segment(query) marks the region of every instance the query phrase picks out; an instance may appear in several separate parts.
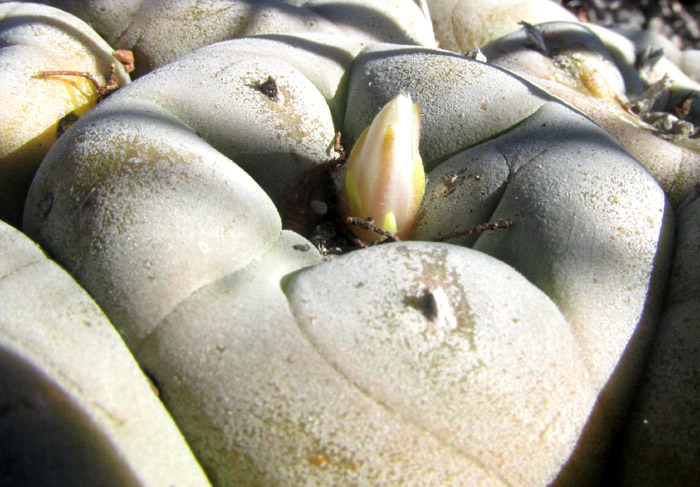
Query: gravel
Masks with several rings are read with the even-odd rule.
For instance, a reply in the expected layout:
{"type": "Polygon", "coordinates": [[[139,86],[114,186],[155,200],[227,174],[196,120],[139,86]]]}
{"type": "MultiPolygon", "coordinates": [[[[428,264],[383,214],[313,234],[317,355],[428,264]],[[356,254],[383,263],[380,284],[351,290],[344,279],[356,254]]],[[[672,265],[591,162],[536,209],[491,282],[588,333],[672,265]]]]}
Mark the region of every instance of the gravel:
{"type": "Polygon", "coordinates": [[[559,0],[561,4],[583,20],[609,27],[613,26],[633,29],[648,30],[664,35],[672,41],[679,49],[700,49],[700,4],[695,0],[684,1],[672,0],[653,1],[649,0],[628,1],[622,0],[559,0]]]}

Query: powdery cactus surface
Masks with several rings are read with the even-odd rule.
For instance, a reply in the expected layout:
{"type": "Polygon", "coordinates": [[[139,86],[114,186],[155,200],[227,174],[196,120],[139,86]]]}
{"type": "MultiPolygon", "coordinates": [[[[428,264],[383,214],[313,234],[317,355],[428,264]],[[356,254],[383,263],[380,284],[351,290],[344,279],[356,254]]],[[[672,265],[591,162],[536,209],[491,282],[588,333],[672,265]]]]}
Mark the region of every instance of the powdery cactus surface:
{"type": "Polygon", "coordinates": [[[134,74],[141,75],[198,48],[229,39],[263,34],[320,33],[366,41],[378,41],[435,46],[435,40],[429,19],[414,0],[387,0],[380,2],[370,2],[355,0],[337,2],[322,0],[299,1],[257,0],[218,0],[203,2],[193,0],[175,1],[161,0],[155,1],[133,0],[118,2],[111,0],[65,0],[52,3],[93,25],[96,31],[116,48],[133,50],[141,62],[134,74]]]}
{"type": "Polygon", "coordinates": [[[44,255],[36,245],[14,228],[2,223],[0,227],[0,305],[3,313],[0,322],[0,403],[3,413],[0,419],[0,456],[3,460],[2,481],[3,485],[66,485],[73,482],[88,485],[139,485],[144,486],[179,485],[206,486],[210,485],[171,418],[163,407],[121,338],[95,303],[67,273],[44,255]]]}
{"type": "MultiPolygon", "coordinates": [[[[622,145],[639,160],[660,183],[676,206],[690,194],[700,175],[700,143],[693,136],[694,126],[689,122],[680,121],[673,115],[663,113],[669,111],[700,86],[667,59],[658,60],[651,71],[639,71],[635,69],[637,47],[624,37],[611,32],[572,23],[550,23],[530,28],[541,35],[544,47],[536,49],[528,47],[533,35],[522,29],[484,46],[483,51],[489,60],[495,64],[519,73],[583,111],[617,138],[622,145]],[[638,100],[646,103],[643,92],[646,80],[656,83],[661,81],[666,74],[670,75],[671,90],[661,94],[660,99],[636,113],[631,106],[638,100]]],[[[700,105],[691,105],[688,119],[697,123],[700,105]]]]}
{"type": "MultiPolygon", "coordinates": [[[[665,92],[645,115],[630,109],[665,64],[644,71],[635,64],[633,40],[612,51],[621,34],[577,23],[575,17],[549,3],[502,2],[466,15],[476,2],[383,2],[381,7],[355,0],[344,2],[134,2],[117,11],[111,1],[63,2],[62,7],[85,19],[114,47],[134,49],[140,78],[100,102],[57,139],[39,167],[26,200],[23,230],[74,277],[107,315],[16,230],[8,230],[1,286],[14,286],[0,315],[0,379],[16,392],[18,370],[40,388],[47,381],[74,406],[68,416],[91,425],[75,437],[101,445],[91,457],[75,457],[78,465],[109,465],[122,485],[158,485],[164,475],[180,476],[172,485],[297,485],[594,486],[610,480],[626,485],[679,485],[695,475],[692,410],[697,404],[691,336],[695,320],[696,149],[692,135],[674,138],[645,116],[671,107],[681,91],[665,92]],[[309,191],[293,210],[340,234],[348,230],[332,221],[344,172],[325,163],[352,147],[378,112],[402,90],[420,106],[420,155],[428,175],[424,198],[410,241],[385,243],[327,260],[306,237],[282,228],[281,214],[289,216],[289,186],[309,191]],[[48,300],[30,314],[12,296],[51,296],[46,283],[78,292],[81,311],[98,317],[106,345],[85,345],[93,333],[72,324],[71,300],[48,300]],[[45,311],[66,317],[65,332],[52,334],[45,323],[20,329],[61,347],[14,347],[15,325],[45,311]],[[94,404],[107,411],[122,408],[134,424],[159,417],[149,426],[167,431],[150,440],[149,429],[124,438],[100,422],[94,404]],[[118,395],[101,363],[114,359],[137,385],[118,395]],[[86,381],[103,395],[87,404],[63,378],[73,375],[76,385],[86,381]],[[150,377],[185,440],[180,437],[129,354],[150,377]],[[476,225],[508,221],[498,230],[471,236],[459,231],[476,225]],[[53,270],[22,278],[27,258],[53,270]],[[168,460],[142,454],[141,445],[178,454],[168,460]],[[475,45],[483,47],[490,64],[461,55],[475,45]],[[488,21],[504,30],[486,38],[488,21]],[[182,456],[183,472],[168,466],[182,456]],[[82,357],[70,365],[63,362],[72,353],[82,357]],[[431,241],[455,233],[444,244],[431,241]]],[[[0,405],[19,401],[0,388],[0,405]]],[[[675,88],[695,89],[690,76],[675,88]]]]}

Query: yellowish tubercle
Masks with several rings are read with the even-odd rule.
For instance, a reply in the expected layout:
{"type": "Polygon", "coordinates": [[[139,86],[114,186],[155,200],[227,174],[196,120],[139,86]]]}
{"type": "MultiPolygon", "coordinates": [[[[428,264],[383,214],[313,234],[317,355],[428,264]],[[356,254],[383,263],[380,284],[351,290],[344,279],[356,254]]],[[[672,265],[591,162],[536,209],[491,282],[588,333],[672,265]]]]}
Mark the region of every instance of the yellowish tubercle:
{"type": "Polygon", "coordinates": [[[54,78],[60,82],[64,91],[60,96],[65,102],[65,112],[62,116],[72,113],[79,117],[84,114],[98,102],[98,92],[92,82],[85,78],[74,76],[58,76],[54,78]]]}
{"type": "MultiPolygon", "coordinates": [[[[55,118],[39,132],[31,133],[22,128],[23,118],[7,120],[7,127],[3,127],[4,132],[17,134],[6,141],[6,146],[0,147],[0,158],[5,165],[13,164],[13,160],[26,161],[22,164],[36,165],[57,139],[58,135],[59,125],[66,115],[73,113],[78,117],[82,116],[98,102],[98,92],[92,83],[85,78],[63,76],[36,80],[38,82],[45,82],[54,83],[56,87],[52,94],[54,98],[53,110],[55,118]]],[[[30,104],[27,115],[31,117],[32,108],[30,104]]],[[[39,110],[43,106],[37,106],[39,110]]]]}

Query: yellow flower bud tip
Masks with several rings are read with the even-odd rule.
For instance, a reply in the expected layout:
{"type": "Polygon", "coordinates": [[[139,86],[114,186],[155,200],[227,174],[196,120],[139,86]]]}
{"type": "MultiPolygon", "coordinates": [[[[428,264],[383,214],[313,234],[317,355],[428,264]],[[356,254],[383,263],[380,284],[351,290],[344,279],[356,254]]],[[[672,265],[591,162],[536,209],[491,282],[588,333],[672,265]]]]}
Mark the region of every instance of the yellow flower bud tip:
{"type": "MultiPolygon", "coordinates": [[[[418,104],[413,102],[408,94],[402,91],[380,110],[369,127],[362,132],[350,154],[346,169],[345,188],[348,216],[365,219],[371,217],[375,224],[403,239],[408,236],[416,218],[425,188],[425,173],[419,152],[420,126],[420,110],[418,104]]],[[[368,243],[384,238],[373,232],[354,227],[353,231],[359,238],[368,243]]]]}

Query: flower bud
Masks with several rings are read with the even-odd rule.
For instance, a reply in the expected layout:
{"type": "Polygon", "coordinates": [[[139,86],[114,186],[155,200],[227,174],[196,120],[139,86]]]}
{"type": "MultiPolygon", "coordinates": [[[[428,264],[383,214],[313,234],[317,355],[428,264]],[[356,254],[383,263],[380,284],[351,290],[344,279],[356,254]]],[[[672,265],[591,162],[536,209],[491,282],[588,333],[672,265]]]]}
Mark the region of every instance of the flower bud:
{"type": "MultiPolygon", "coordinates": [[[[424,193],[425,183],[425,174],[418,148],[420,135],[420,110],[418,104],[412,102],[409,95],[403,91],[380,110],[370,126],[363,131],[352,150],[347,164],[345,185],[348,216],[365,219],[371,217],[376,225],[402,239],[408,236],[413,225],[424,193]]],[[[352,227],[353,232],[361,239],[368,243],[384,238],[374,232],[352,227]]]]}

